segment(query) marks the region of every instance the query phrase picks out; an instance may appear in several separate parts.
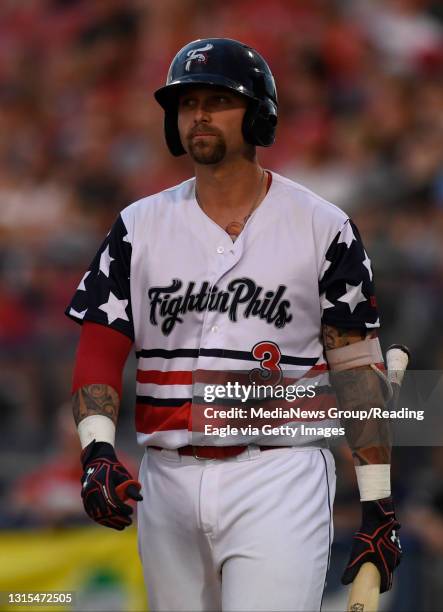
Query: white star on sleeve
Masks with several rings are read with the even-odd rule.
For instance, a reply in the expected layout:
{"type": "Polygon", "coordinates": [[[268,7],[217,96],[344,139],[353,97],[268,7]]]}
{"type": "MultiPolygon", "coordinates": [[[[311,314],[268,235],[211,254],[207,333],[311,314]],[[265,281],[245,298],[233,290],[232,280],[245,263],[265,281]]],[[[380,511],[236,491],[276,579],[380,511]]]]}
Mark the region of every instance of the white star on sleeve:
{"type": "Polygon", "coordinates": [[[77,290],[81,290],[86,291],[85,282],[86,279],[90,273],[90,271],[87,271],[84,275],[77,289],[77,290]]]}
{"type": "Polygon", "coordinates": [[[337,300],[348,304],[351,312],[352,313],[360,302],[364,302],[367,299],[362,292],[361,289],[363,282],[356,286],[350,285],[346,283],[346,293],[337,300]]]}
{"type": "Polygon", "coordinates": [[[71,307],[69,311],[69,314],[74,317],[82,319],[84,318],[86,311],[87,313],[87,307],[85,310],[81,311],[77,311],[73,308],[71,307]]]}
{"type": "Polygon", "coordinates": [[[369,276],[369,278],[372,282],[373,274],[371,266],[371,261],[368,256],[365,250],[364,249],[365,257],[365,258],[362,263],[367,268],[369,276]]]}
{"type": "Polygon", "coordinates": [[[352,229],[351,225],[348,221],[344,226],[340,234],[340,237],[337,244],[341,243],[345,243],[347,247],[348,248],[349,248],[352,242],[356,239],[352,229]]]}
{"type": "Polygon", "coordinates": [[[326,295],[324,292],[320,297],[321,313],[323,313],[323,311],[329,308],[334,307],[334,304],[327,300],[326,295]]]}
{"type": "Polygon", "coordinates": [[[114,258],[110,257],[109,248],[109,243],[106,248],[102,253],[100,258],[100,262],[99,269],[101,271],[105,274],[106,277],[109,277],[109,270],[111,262],[114,261],[114,258]]]}
{"type": "Polygon", "coordinates": [[[368,328],[373,328],[380,327],[380,322],[378,317],[375,323],[370,323],[366,322],[365,325],[368,328]]]}
{"type": "Polygon", "coordinates": [[[126,313],[126,308],[128,304],[128,300],[123,299],[121,300],[119,299],[110,291],[109,297],[107,302],[99,306],[98,308],[106,313],[108,318],[108,324],[110,324],[117,319],[129,321],[129,319],[126,313]]]}

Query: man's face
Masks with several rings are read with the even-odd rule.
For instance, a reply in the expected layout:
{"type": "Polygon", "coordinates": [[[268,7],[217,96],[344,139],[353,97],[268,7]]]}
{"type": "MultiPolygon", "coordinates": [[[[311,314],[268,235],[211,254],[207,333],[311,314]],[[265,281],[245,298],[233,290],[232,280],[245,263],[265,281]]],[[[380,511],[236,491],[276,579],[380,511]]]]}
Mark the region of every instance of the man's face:
{"type": "Polygon", "coordinates": [[[189,86],[180,94],[178,106],[178,127],[182,143],[185,149],[196,163],[207,165],[219,163],[228,156],[246,151],[250,146],[245,143],[242,133],[242,123],[248,102],[246,98],[222,87],[189,86]]]}

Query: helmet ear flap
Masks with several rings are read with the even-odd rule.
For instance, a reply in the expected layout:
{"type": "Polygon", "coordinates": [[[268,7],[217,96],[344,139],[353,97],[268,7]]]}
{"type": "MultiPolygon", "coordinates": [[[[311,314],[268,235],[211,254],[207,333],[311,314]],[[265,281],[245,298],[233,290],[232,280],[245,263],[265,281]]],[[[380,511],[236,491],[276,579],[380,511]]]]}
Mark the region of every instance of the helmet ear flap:
{"type": "Polygon", "coordinates": [[[164,124],[165,137],[167,145],[172,155],[177,157],[185,154],[186,152],[182,145],[180,136],[178,128],[178,114],[177,110],[172,110],[170,109],[165,111],[164,124]]]}
{"type": "Polygon", "coordinates": [[[262,146],[266,147],[272,145],[275,140],[275,131],[277,123],[277,109],[273,102],[269,99],[265,101],[252,100],[249,104],[244,117],[242,129],[245,140],[250,144],[257,146],[262,146]]]}

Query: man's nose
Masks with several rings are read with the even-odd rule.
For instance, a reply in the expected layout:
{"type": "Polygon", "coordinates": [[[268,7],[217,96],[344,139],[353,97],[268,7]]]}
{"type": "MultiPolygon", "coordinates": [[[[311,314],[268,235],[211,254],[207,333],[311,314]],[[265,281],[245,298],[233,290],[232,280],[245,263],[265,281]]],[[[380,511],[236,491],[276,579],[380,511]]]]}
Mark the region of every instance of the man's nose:
{"type": "Polygon", "coordinates": [[[209,122],[210,120],[210,114],[208,111],[207,107],[204,102],[199,102],[196,106],[194,110],[194,123],[209,122]]]}

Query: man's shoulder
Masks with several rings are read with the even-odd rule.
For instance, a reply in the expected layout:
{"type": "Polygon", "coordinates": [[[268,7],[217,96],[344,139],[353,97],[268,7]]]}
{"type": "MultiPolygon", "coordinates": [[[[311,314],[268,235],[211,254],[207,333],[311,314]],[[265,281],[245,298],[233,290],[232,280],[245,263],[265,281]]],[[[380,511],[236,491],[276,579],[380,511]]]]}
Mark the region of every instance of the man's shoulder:
{"type": "Polygon", "coordinates": [[[160,209],[163,214],[165,211],[165,206],[178,204],[193,196],[194,184],[194,178],[190,178],[174,186],[170,187],[158,192],[141,198],[133,202],[123,209],[121,213],[123,218],[137,216],[146,212],[155,212],[160,209]]]}
{"type": "Polygon", "coordinates": [[[273,172],[273,178],[279,191],[286,196],[285,199],[291,205],[303,207],[304,210],[309,211],[316,216],[343,224],[349,219],[348,215],[336,205],[332,203],[303,185],[293,180],[273,172]]]}

